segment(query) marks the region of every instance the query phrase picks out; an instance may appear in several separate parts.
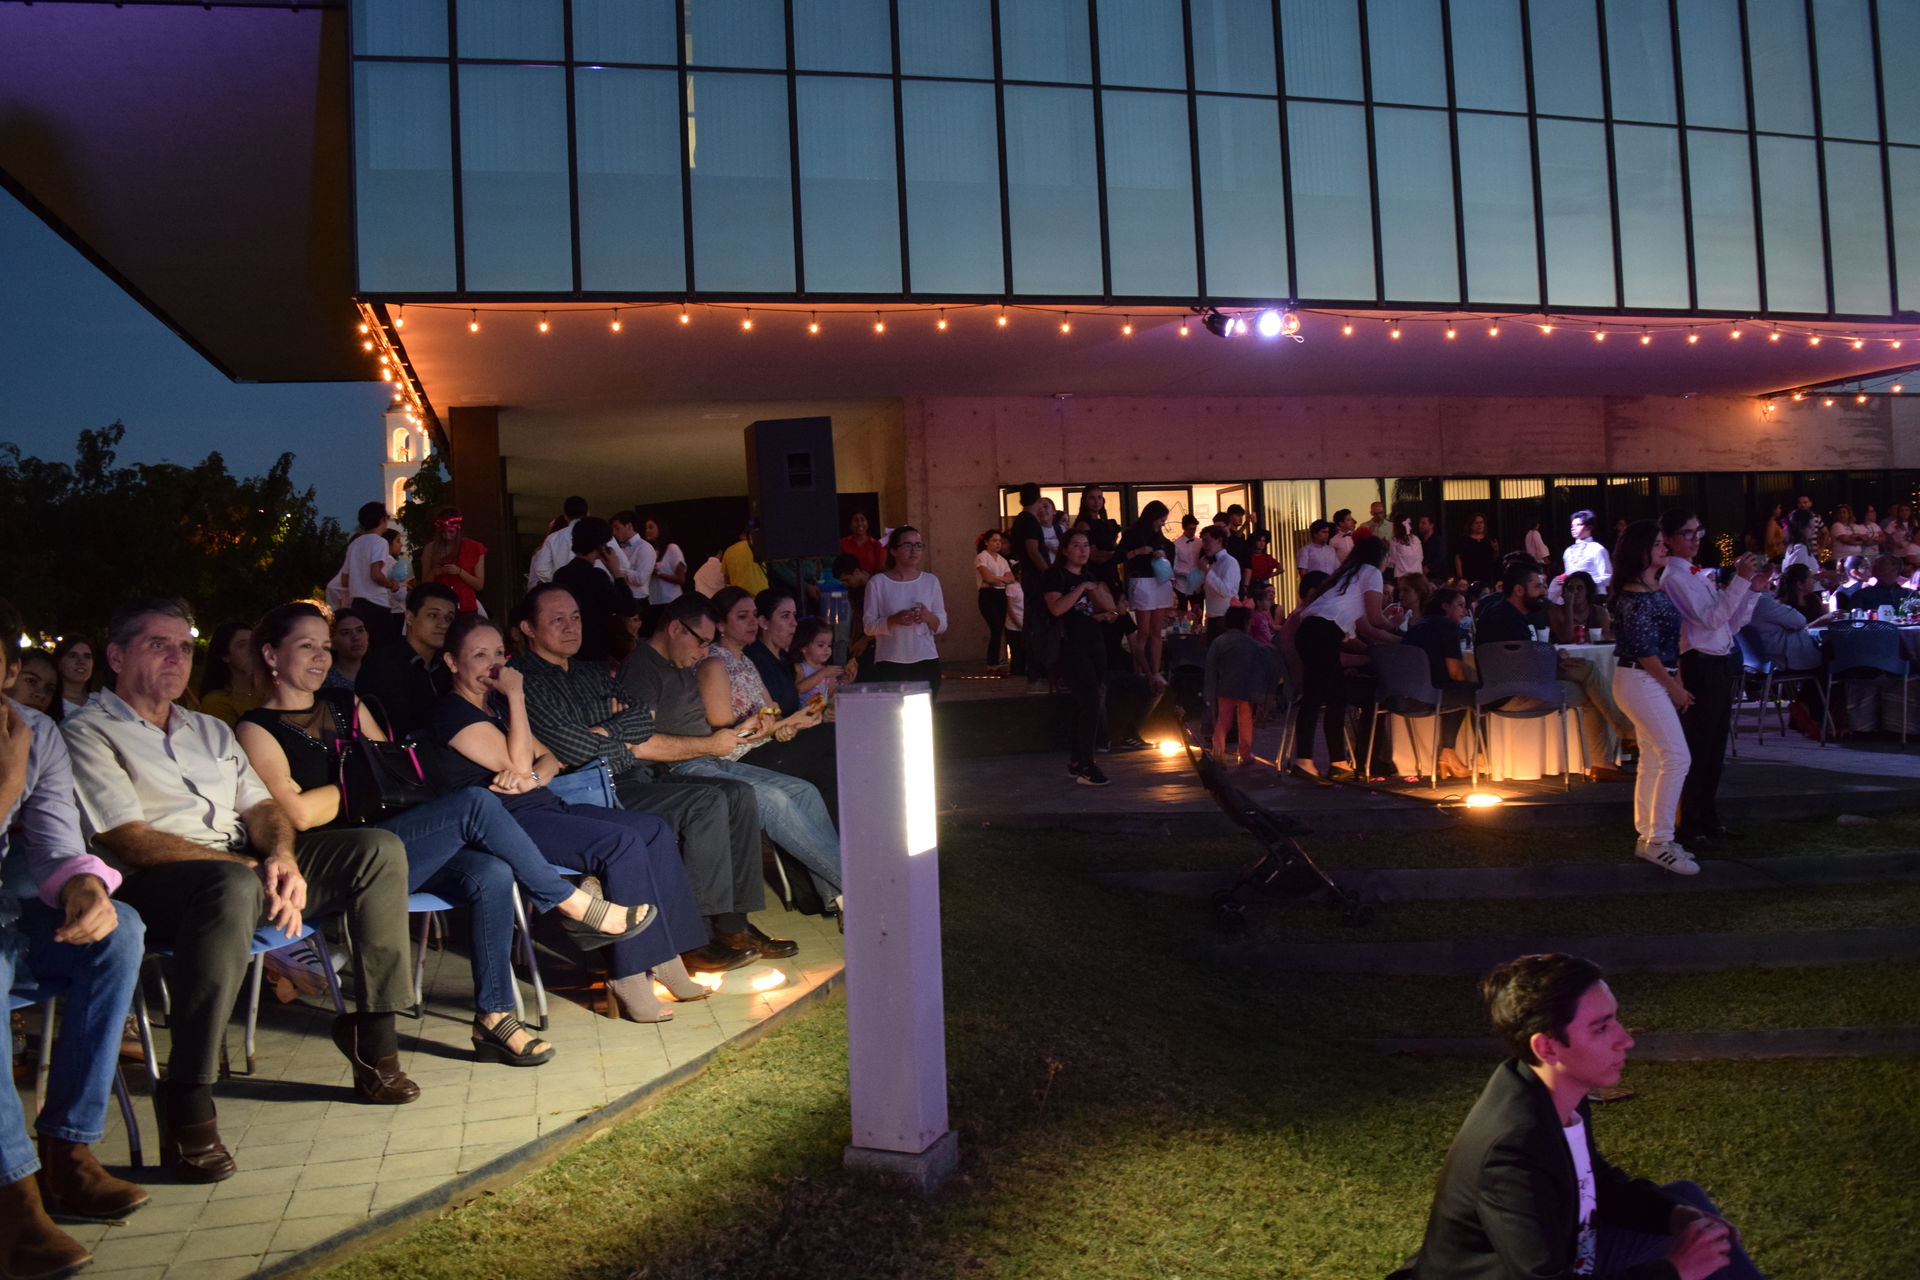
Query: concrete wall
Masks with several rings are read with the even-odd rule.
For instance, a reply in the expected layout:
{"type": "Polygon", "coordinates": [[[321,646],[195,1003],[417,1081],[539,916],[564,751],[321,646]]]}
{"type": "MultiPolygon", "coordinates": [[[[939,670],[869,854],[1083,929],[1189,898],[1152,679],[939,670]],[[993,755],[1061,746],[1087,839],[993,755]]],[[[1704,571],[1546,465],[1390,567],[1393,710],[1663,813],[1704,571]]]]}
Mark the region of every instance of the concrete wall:
{"type": "Polygon", "coordinates": [[[903,408],[906,516],[927,532],[931,568],[940,576],[952,617],[943,650],[950,658],[970,659],[983,649],[985,631],[974,604],[973,538],[998,521],[998,487],[1026,482],[1106,481],[1132,483],[1404,475],[1473,476],[1895,468],[1920,465],[1920,406],[1878,398],[1863,406],[1842,395],[1834,408],[1783,400],[1771,414],[1747,397],[1606,398],[1312,397],[1282,398],[950,398],[906,400],[903,408]]]}

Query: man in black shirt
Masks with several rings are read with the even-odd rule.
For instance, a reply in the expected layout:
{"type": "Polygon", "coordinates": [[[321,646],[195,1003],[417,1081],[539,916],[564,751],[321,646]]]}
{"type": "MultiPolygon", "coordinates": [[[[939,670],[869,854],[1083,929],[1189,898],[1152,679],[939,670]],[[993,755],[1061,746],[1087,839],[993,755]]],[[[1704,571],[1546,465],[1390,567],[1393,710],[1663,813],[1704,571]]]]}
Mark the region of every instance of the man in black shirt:
{"type": "Polygon", "coordinates": [[[1452,562],[1447,552],[1445,538],[1437,528],[1431,516],[1423,514],[1417,518],[1415,532],[1421,543],[1423,563],[1430,582],[1436,584],[1445,583],[1453,578],[1452,562]]]}
{"type": "Polygon", "coordinates": [[[1074,715],[1069,773],[1083,785],[1104,786],[1109,781],[1093,760],[1097,742],[1106,732],[1106,654],[1101,624],[1115,618],[1112,597],[1090,572],[1091,541],[1085,531],[1076,529],[1062,537],[1059,561],[1043,576],[1034,600],[1060,627],[1059,657],[1073,697],[1074,715]]]}
{"type": "Polygon", "coordinates": [[[1041,579],[1049,567],[1045,537],[1038,515],[1043,500],[1039,484],[1030,482],[1020,487],[1021,514],[1015,518],[1010,532],[1011,556],[1020,580],[1027,606],[1024,629],[1029,681],[1037,684],[1045,680],[1054,627],[1052,619],[1039,604],[1041,579]]]}
{"type": "Polygon", "coordinates": [[[1883,605],[1896,607],[1915,594],[1900,585],[1899,565],[1891,556],[1879,555],[1871,561],[1872,581],[1837,593],[1841,608],[1874,610],[1883,605]]]}
{"type": "Polygon", "coordinates": [[[582,619],[581,644],[575,657],[584,662],[605,664],[609,659],[616,616],[632,613],[633,596],[611,546],[612,531],[608,522],[592,515],[579,519],[571,529],[574,558],[555,571],[552,581],[568,590],[579,606],[582,619]]]}
{"type": "Polygon", "coordinates": [[[435,701],[450,689],[449,675],[438,657],[450,625],[457,615],[458,600],[452,589],[438,582],[415,584],[408,593],[403,642],[375,648],[363,663],[355,683],[355,693],[371,707],[392,739],[402,740],[427,726],[435,701]]]}

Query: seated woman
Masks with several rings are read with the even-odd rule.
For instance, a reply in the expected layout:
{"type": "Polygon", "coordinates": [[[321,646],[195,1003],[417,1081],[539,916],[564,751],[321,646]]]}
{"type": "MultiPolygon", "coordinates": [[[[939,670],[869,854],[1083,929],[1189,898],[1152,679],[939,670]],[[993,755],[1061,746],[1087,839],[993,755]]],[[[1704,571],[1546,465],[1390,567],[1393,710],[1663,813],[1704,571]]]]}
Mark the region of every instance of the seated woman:
{"type": "Polygon", "coordinates": [[[726,587],[714,595],[713,603],[722,620],[716,641],[697,669],[700,690],[707,709],[708,720],[714,727],[737,726],[755,715],[769,722],[770,728],[739,746],[729,758],[736,759],[770,741],[787,742],[798,733],[822,722],[818,708],[805,706],[783,715],[746,650],[760,639],[760,619],[755,597],[740,587],[726,587]]]}
{"type": "Polygon", "coordinates": [[[654,996],[653,981],[658,978],[676,1001],[703,1000],[710,991],[692,980],[679,955],[707,944],[707,928],[692,894],[671,825],[655,815],[563,801],[546,786],[564,767],[532,734],[525,710],[521,672],[507,667],[503,633],[479,614],[463,614],[450,626],[441,656],[452,676],[452,690],[436,704],[426,735],[440,748],[431,772],[440,786],[491,789],[549,862],[590,873],[583,886],[603,885],[616,899],[652,902],[660,909],[661,925],[607,946],[607,989],[621,1016],[636,1022],[664,1022],[673,1016],[654,996]]]}
{"type": "MultiPolygon", "coordinates": [[[[1463,652],[1464,622],[1467,616],[1466,597],[1458,590],[1443,588],[1432,592],[1422,606],[1420,617],[1408,626],[1405,642],[1419,649],[1428,657],[1430,678],[1435,688],[1443,691],[1471,683],[1463,652]]],[[[1471,776],[1471,768],[1457,753],[1458,741],[1465,715],[1440,716],[1441,740],[1439,773],[1442,778],[1454,779],[1471,776]]]]}
{"type": "Polygon", "coordinates": [[[258,663],[251,640],[251,629],[244,623],[230,622],[218,626],[210,640],[198,694],[198,709],[235,727],[243,715],[261,703],[258,663]]]}
{"type": "Polygon", "coordinates": [[[93,643],[83,636],[70,636],[57,645],[52,655],[61,677],[61,698],[65,715],[77,713],[91,698],[98,685],[95,676],[98,670],[93,643]]]}
{"type": "Polygon", "coordinates": [[[10,693],[14,700],[59,722],[63,718],[64,708],[60,694],[61,684],[59,669],[53,657],[42,649],[30,648],[22,651],[19,671],[10,693]]]}
{"type": "MultiPolygon", "coordinates": [[[[772,703],[783,717],[795,717],[814,701],[801,695],[789,659],[798,623],[797,601],[791,589],[774,585],[754,597],[759,636],[743,650],[759,676],[772,703]]],[[[753,752],[753,764],[804,779],[816,785],[837,827],[837,741],[833,727],[824,723],[824,706],[810,708],[816,713],[813,724],[783,740],[762,741],[753,752]]]]}
{"type": "Polygon", "coordinates": [[[1549,605],[1549,626],[1553,642],[1559,644],[1602,642],[1610,638],[1612,620],[1605,607],[1595,603],[1596,585],[1592,577],[1583,570],[1567,574],[1562,583],[1562,603],[1549,605]]]}
{"type": "MultiPolygon", "coordinates": [[[[517,880],[535,910],[559,909],[578,945],[599,948],[636,935],[659,919],[653,906],[618,906],[571,885],[555,871],[490,791],[469,787],[379,820],[375,825],[399,835],[408,850],[408,892],[428,892],[472,907],[470,939],[476,1010],[472,1034],[476,1058],[519,1066],[535,1066],[552,1058],[553,1047],[533,1035],[513,1013],[511,951],[513,920],[511,889],[517,880]]],[[[318,606],[300,601],[271,609],[253,629],[270,682],[266,699],[242,718],[235,735],[256,772],[297,830],[354,824],[346,813],[336,771],[340,743],[359,737],[378,740],[384,736],[371,714],[351,694],[322,689],[331,664],[329,620],[318,606]]]]}

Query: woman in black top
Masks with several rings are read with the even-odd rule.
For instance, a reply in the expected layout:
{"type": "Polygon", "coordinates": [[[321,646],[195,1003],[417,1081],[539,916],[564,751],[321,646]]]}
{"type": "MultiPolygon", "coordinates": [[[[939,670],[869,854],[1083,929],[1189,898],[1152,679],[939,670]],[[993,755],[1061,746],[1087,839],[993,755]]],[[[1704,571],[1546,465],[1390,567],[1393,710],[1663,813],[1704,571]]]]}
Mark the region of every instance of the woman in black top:
{"type": "Polygon", "coordinates": [[[1137,618],[1139,630],[1134,652],[1135,667],[1151,678],[1161,674],[1163,633],[1174,605],[1171,569],[1174,548],[1162,530],[1170,512],[1166,505],[1156,500],[1145,505],[1136,521],[1123,534],[1117,552],[1126,575],[1128,600],[1137,618]],[[1156,567],[1167,574],[1163,578],[1156,567]]]}
{"type": "Polygon", "coordinates": [[[1117,615],[1110,593],[1088,572],[1092,543],[1086,530],[1075,529],[1062,536],[1060,557],[1040,582],[1046,607],[1058,625],[1060,637],[1060,661],[1073,697],[1074,715],[1069,773],[1083,785],[1104,786],[1109,781],[1094,761],[1095,746],[1106,725],[1105,640],[1100,623],[1113,621],[1117,615]]]}
{"type": "MultiPolygon", "coordinates": [[[[511,943],[514,920],[512,889],[518,881],[536,910],[560,909],[577,941],[586,946],[604,946],[647,929],[659,916],[651,906],[621,907],[572,886],[554,870],[489,790],[470,787],[400,812],[374,824],[399,836],[408,849],[408,892],[427,892],[472,908],[471,957],[475,986],[474,1046],[478,1059],[534,1066],[552,1057],[552,1047],[532,1034],[513,1014],[511,943]]],[[[297,830],[348,824],[337,773],[341,745],[358,737],[378,740],[384,736],[370,713],[348,692],[322,689],[332,661],[330,621],[314,604],[300,602],[271,609],[254,628],[255,640],[272,682],[265,703],[244,715],[235,733],[256,772],[297,830]]]]}
{"type": "Polygon", "coordinates": [[[1467,583],[1492,583],[1500,578],[1500,556],[1498,542],[1487,535],[1486,518],[1476,513],[1470,519],[1467,532],[1457,549],[1454,560],[1455,576],[1467,583]]]}
{"type": "Polygon", "coordinates": [[[634,898],[658,904],[661,925],[607,947],[608,991],[621,1016],[637,1022],[664,1022],[673,1017],[652,992],[657,978],[678,1002],[705,999],[709,990],[693,982],[680,956],[708,944],[708,930],[693,896],[671,825],[653,814],[563,801],[545,785],[564,767],[531,733],[520,672],[507,666],[503,635],[492,623],[476,615],[464,615],[450,627],[441,656],[452,676],[452,690],[435,705],[426,735],[436,748],[432,773],[444,788],[491,788],[548,862],[586,873],[617,899],[634,898]]]}

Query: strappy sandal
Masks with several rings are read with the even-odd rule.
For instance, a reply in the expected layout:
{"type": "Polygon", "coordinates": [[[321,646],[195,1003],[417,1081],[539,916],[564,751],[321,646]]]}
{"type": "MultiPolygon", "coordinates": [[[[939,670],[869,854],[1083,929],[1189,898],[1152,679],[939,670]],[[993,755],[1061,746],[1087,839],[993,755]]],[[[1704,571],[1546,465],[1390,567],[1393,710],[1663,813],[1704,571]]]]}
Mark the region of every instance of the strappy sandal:
{"type": "Polygon", "coordinates": [[[515,1014],[508,1012],[490,1027],[476,1018],[473,1025],[472,1038],[476,1061],[498,1063],[510,1066],[525,1067],[541,1065],[553,1057],[555,1050],[551,1044],[535,1036],[529,1040],[524,1051],[517,1053],[512,1048],[513,1037],[520,1032],[533,1033],[515,1014]]]}
{"type": "Polygon", "coordinates": [[[586,910],[579,920],[562,919],[561,926],[579,948],[590,950],[598,949],[635,937],[655,923],[660,914],[653,904],[624,907],[608,901],[594,892],[586,910]],[[625,925],[619,924],[615,912],[626,912],[625,925]],[[618,932],[608,932],[605,928],[612,918],[618,932]]]}

